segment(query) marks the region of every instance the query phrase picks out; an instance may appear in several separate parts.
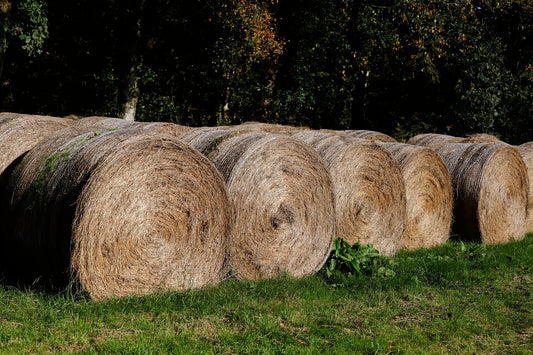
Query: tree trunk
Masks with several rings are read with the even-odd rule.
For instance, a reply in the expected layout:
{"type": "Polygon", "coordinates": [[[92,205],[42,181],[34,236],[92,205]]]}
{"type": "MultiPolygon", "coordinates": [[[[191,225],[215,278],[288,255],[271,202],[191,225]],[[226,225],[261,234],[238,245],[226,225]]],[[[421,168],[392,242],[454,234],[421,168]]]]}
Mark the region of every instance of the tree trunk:
{"type": "Polygon", "coordinates": [[[9,0],[0,0],[0,87],[2,84],[2,76],[4,64],[5,54],[6,49],[7,45],[7,31],[9,26],[12,4],[9,0]]]}
{"type": "Polygon", "coordinates": [[[118,77],[118,91],[117,104],[119,117],[129,121],[135,121],[137,104],[139,96],[138,79],[137,74],[138,56],[138,44],[141,32],[141,18],[144,6],[144,0],[121,0],[119,8],[121,12],[121,16],[119,20],[117,61],[116,69],[118,77]]]}

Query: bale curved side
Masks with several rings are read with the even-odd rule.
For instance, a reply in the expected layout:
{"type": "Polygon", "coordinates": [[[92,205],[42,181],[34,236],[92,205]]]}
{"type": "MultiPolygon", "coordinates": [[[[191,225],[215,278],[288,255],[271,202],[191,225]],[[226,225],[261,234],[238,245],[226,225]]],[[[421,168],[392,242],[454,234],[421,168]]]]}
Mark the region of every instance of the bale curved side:
{"type": "Polygon", "coordinates": [[[371,243],[381,254],[392,255],[396,251],[405,228],[406,208],[405,188],[398,164],[390,154],[382,147],[376,143],[369,140],[351,138],[322,132],[314,131],[310,132],[301,132],[292,136],[312,146],[325,161],[329,172],[332,178],[335,200],[337,235],[351,244],[358,242],[365,244],[371,243]]]}
{"type": "Polygon", "coordinates": [[[217,127],[206,127],[194,128],[178,137],[183,141],[189,144],[203,154],[207,156],[213,150],[224,140],[236,135],[238,134],[230,128],[232,127],[222,126],[217,127]]]}
{"type": "Polygon", "coordinates": [[[394,143],[397,142],[394,138],[390,136],[380,132],[368,130],[346,130],[345,133],[346,134],[352,137],[356,138],[360,138],[374,141],[394,143]]]}
{"type": "Polygon", "coordinates": [[[285,134],[295,130],[304,129],[301,127],[297,127],[286,125],[251,121],[239,125],[231,126],[232,129],[240,134],[253,133],[268,133],[285,134]]]}
{"type": "Polygon", "coordinates": [[[462,238],[480,241],[488,244],[503,243],[515,238],[522,238],[526,229],[526,219],[528,184],[527,172],[524,162],[516,149],[506,145],[486,143],[447,143],[436,148],[436,152],[441,156],[450,173],[454,190],[454,229],[462,238]]]}
{"type": "Polygon", "coordinates": [[[505,143],[502,141],[497,137],[493,135],[484,133],[475,133],[477,134],[472,134],[463,139],[464,144],[465,143],[505,143]]]}
{"type": "Polygon", "coordinates": [[[420,134],[410,138],[407,143],[408,144],[424,146],[433,146],[442,144],[447,143],[459,143],[463,142],[463,138],[448,135],[432,133],[428,133],[424,134],[420,134]]]}
{"type": "Polygon", "coordinates": [[[516,147],[523,159],[527,169],[529,182],[528,207],[527,229],[528,233],[533,231],[533,142],[528,142],[523,144],[516,147]]]}
{"type": "Polygon", "coordinates": [[[407,219],[405,232],[401,239],[400,248],[410,250],[433,247],[442,244],[449,239],[452,220],[453,204],[453,192],[451,178],[444,163],[438,154],[430,148],[398,143],[381,143],[386,148],[398,162],[405,182],[407,207],[407,219]]]}
{"type": "Polygon", "coordinates": [[[278,276],[286,273],[294,277],[298,277],[316,272],[321,268],[329,255],[335,234],[334,204],[330,177],[321,159],[312,148],[294,139],[273,135],[257,133],[233,136],[219,141],[215,148],[206,153],[225,179],[227,190],[235,210],[235,222],[229,244],[230,255],[229,264],[235,276],[241,279],[253,279],[278,276]]]}
{"type": "Polygon", "coordinates": [[[23,168],[19,174],[16,183],[16,190],[21,191],[25,191],[38,177],[39,172],[45,168],[46,162],[51,155],[62,146],[74,138],[81,135],[88,134],[96,136],[107,132],[136,127],[136,123],[115,118],[101,117],[94,116],[77,120],[72,124],[66,128],[54,132],[45,139],[38,143],[25,158],[23,168]]]}
{"type": "Polygon", "coordinates": [[[4,113],[0,117],[0,176],[6,168],[36,145],[47,136],[74,123],[74,121],[70,119],[54,117],[4,113]]]}
{"type": "Polygon", "coordinates": [[[139,127],[143,127],[144,129],[151,130],[155,132],[161,132],[172,135],[178,137],[186,133],[191,131],[193,128],[186,126],[176,124],[172,123],[162,122],[141,122],[139,127]]]}

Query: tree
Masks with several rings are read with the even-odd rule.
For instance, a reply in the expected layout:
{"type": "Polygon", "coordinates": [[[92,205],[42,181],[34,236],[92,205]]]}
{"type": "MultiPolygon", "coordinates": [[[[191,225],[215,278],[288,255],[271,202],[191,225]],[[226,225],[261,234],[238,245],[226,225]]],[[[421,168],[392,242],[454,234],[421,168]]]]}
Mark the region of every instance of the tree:
{"type": "Polygon", "coordinates": [[[117,37],[118,43],[116,55],[116,70],[118,78],[118,92],[117,99],[118,113],[119,117],[129,121],[134,121],[136,113],[139,94],[137,68],[139,64],[138,42],[141,36],[141,19],[144,7],[144,0],[118,0],[119,13],[118,24],[118,33],[117,37]]]}
{"type": "Polygon", "coordinates": [[[9,0],[0,0],[0,87],[2,82],[2,75],[4,64],[4,60],[5,52],[7,48],[7,35],[10,27],[10,23],[12,4],[9,0]]]}
{"type": "Polygon", "coordinates": [[[46,13],[46,6],[44,2],[40,0],[24,0],[17,2],[15,8],[10,0],[0,0],[0,84],[2,81],[2,77],[6,53],[10,40],[15,39],[15,43],[21,47],[28,55],[33,56],[41,53],[43,44],[48,35],[48,23],[46,13]]]}

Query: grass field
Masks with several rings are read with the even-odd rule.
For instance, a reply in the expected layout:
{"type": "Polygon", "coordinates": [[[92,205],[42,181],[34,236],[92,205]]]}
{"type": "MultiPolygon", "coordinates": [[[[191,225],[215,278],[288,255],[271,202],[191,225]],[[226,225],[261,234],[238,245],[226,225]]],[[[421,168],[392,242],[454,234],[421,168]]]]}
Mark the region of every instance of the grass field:
{"type": "Polygon", "coordinates": [[[452,242],[434,249],[399,253],[393,258],[379,258],[379,264],[396,271],[393,277],[373,275],[357,276],[335,274],[330,278],[321,274],[298,280],[287,278],[254,282],[225,281],[212,289],[99,302],[94,302],[82,296],[72,298],[67,293],[49,294],[0,286],[0,353],[49,353],[65,352],[102,353],[283,353],[438,353],[481,354],[494,353],[533,354],[533,234],[526,239],[505,245],[489,246],[452,242]]]}

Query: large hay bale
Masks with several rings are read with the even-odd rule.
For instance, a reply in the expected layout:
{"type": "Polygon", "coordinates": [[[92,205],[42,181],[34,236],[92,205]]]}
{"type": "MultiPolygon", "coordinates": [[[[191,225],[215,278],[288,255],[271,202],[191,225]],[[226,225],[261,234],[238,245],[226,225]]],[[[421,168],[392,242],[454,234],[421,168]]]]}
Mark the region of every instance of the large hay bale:
{"type": "Polygon", "coordinates": [[[459,143],[463,142],[463,138],[448,135],[432,133],[427,133],[425,134],[420,134],[410,138],[407,143],[412,145],[429,146],[433,146],[446,143],[459,143]]]}
{"type": "Polygon", "coordinates": [[[0,177],[8,167],[21,157],[43,139],[52,133],[56,131],[71,125],[74,121],[70,119],[54,117],[6,113],[0,113],[0,177]]]}
{"type": "Polygon", "coordinates": [[[475,133],[477,134],[472,134],[463,139],[462,143],[504,143],[498,138],[496,136],[484,133],[475,133]]]}
{"type": "Polygon", "coordinates": [[[399,163],[405,185],[407,206],[407,217],[406,228],[400,242],[400,248],[410,250],[433,247],[442,244],[449,239],[452,220],[453,202],[453,192],[451,178],[445,164],[437,153],[428,147],[416,146],[398,143],[381,143],[390,152],[399,163]]]}
{"type": "Polygon", "coordinates": [[[528,142],[523,144],[516,147],[523,159],[527,169],[529,182],[528,207],[527,230],[529,232],[533,232],[533,142],[528,142]]]}
{"type": "Polygon", "coordinates": [[[125,129],[101,133],[90,131],[72,138],[58,147],[39,165],[32,164],[31,156],[39,153],[39,145],[27,155],[12,178],[11,201],[12,234],[6,258],[12,274],[30,279],[41,275],[56,282],[69,279],[95,299],[153,292],[157,290],[181,290],[215,283],[220,279],[226,252],[227,235],[230,227],[231,209],[221,176],[207,159],[191,147],[171,135],[140,129],[125,129]],[[36,178],[22,189],[18,184],[19,176],[32,175],[36,178]]]}
{"type": "Polygon", "coordinates": [[[507,242],[513,238],[522,238],[526,230],[526,214],[528,199],[528,180],[526,167],[522,158],[516,148],[507,145],[487,143],[445,143],[435,148],[436,152],[441,156],[450,173],[454,190],[454,229],[460,238],[491,244],[507,242]]]}
{"type": "Polygon", "coordinates": [[[337,235],[351,244],[358,242],[365,244],[371,244],[384,255],[392,255],[396,251],[405,227],[406,209],[405,188],[398,164],[386,150],[375,142],[316,131],[302,131],[292,137],[303,141],[312,146],[325,161],[329,172],[332,178],[335,200],[337,235]]]}
{"type": "Polygon", "coordinates": [[[380,132],[368,130],[347,130],[343,132],[352,137],[356,138],[360,138],[374,141],[385,142],[390,142],[392,143],[397,142],[394,138],[390,136],[380,132]]]}
{"type": "Polygon", "coordinates": [[[208,139],[197,138],[191,140],[185,135],[183,139],[207,154],[224,177],[229,195],[235,209],[235,221],[229,243],[230,256],[229,261],[230,267],[237,278],[244,279],[253,279],[271,277],[287,274],[296,277],[314,273],[320,269],[329,255],[335,234],[335,221],[333,196],[330,177],[321,159],[312,148],[299,141],[286,137],[256,133],[235,136],[236,132],[204,132],[208,139]]]}

